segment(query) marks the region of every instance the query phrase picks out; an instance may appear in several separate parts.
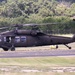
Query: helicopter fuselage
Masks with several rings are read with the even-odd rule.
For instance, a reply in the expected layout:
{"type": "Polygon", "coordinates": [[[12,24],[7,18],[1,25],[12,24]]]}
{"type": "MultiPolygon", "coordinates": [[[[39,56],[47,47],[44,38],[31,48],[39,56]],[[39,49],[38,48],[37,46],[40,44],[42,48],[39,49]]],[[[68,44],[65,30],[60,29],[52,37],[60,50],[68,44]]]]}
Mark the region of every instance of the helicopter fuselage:
{"type": "Polygon", "coordinates": [[[6,51],[10,50],[8,49],[15,50],[15,47],[29,47],[40,46],[53,45],[57,45],[64,44],[65,45],[72,42],[75,42],[75,37],[71,38],[72,37],[65,37],[59,36],[49,35],[41,32],[35,31],[31,31],[27,30],[29,31],[25,30],[27,31],[23,30],[20,30],[16,31],[9,31],[5,33],[2,33],[0,36],[0,47],[4,49],[6,51]]]}

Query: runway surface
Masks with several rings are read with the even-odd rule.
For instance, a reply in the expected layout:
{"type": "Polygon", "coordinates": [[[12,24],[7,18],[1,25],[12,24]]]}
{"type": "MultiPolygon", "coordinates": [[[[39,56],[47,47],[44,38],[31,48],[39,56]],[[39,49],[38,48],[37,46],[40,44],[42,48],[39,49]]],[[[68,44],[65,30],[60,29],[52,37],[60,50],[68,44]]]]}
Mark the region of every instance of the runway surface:
{"type": "Polygon", "coordinates": [[[38,51],[13,51],[3,52],[5,51],[1,52],[0,53],[0,58],[13,58],[26,57],[41,57],[54,56],[74,56],[75,54],[75,50],[47,50],[41,51],[42,50],[38,51]]]}

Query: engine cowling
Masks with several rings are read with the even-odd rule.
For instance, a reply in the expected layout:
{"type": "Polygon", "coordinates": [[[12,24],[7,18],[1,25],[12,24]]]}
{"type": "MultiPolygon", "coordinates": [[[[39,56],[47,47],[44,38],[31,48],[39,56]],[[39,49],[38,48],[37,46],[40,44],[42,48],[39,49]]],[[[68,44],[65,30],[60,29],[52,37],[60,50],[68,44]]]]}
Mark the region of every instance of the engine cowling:
{"type": "Polygon", "coordinates": [[[37,34],[37,32],[33,31],[32,30],[31,35],[36,36],[37,34]]]}
{"type": "Polygon", "coordinates": [[[15,33],[15,34],[20,35],[37,35],[37,31],[29,30],[17,30],[15,33]]]}

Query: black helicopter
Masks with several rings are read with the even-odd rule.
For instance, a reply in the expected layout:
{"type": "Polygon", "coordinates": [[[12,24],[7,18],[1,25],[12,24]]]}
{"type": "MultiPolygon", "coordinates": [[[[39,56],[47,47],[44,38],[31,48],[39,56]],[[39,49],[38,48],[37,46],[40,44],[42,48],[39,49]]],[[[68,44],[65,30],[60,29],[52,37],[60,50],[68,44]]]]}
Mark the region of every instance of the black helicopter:
{"type": "MultiPolygon", "coordinates": [[[[40,24],[24,24],[22,25],[14,25],[12,26],[16,28],[15,29],[10,31],[7,31],[0,33],[0,48],[3,48],[4,51],[9,51],[7,50],[15,51],[15,48],[18,47],[30,47],[39,46],[52,45],[56,45],[56,48],[58,48],[58,45],[62,44],[69,48],[70,49],[72,48],[67,45],[68,44],[74,42],[75,42],[75,34],[74,36],[70,38],[71,37],[66,37],[58,36],[50,35],[40,31],[34,29],[30,30],[24,30],[20,29],[22,30],[18,29],[21,28],[24,26],[33,26],[34,27],[38,25],[42,25],[40,24]]],[[[4,27],[0,29],[5,29],[9,27],[4,27]]],[[[44,25],[46,24],[41,24],[44,25]]]]}

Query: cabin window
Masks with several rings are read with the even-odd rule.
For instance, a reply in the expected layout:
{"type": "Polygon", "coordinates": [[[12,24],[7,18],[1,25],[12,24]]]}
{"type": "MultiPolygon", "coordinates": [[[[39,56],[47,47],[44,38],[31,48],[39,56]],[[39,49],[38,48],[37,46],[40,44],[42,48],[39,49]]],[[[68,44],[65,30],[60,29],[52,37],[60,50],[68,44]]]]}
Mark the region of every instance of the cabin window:
{"type": "Polygon", "coordinates": [[[2,41],[0,37],[0,43],[2,41]]]}
{"type": "Polygon", "coordinates": [[[25,42],[26,40],[26,36],[21,36],[21,42],[25,42]]]}
{"type": "Polygon", "coordinates": [[[0,36],[0,43],[2,41],[1,34],[0,36]]]}
{"type": "Polygon", "coordinates": [[[20,37],[18,36],[16,37],[15,38],[15,42],[18,42],[16,43],[20,42],[20,37]]]}
{"type": "Polygon", "coordinates": [[[0,43],[2,41],[0,37],[0,43]]]}

